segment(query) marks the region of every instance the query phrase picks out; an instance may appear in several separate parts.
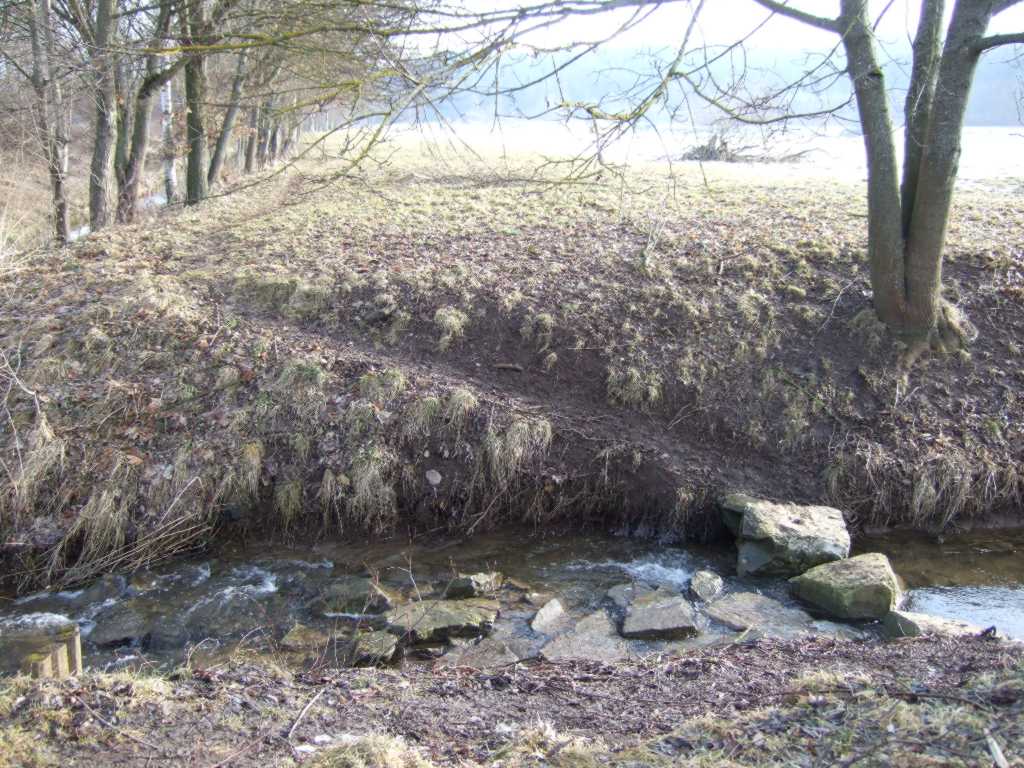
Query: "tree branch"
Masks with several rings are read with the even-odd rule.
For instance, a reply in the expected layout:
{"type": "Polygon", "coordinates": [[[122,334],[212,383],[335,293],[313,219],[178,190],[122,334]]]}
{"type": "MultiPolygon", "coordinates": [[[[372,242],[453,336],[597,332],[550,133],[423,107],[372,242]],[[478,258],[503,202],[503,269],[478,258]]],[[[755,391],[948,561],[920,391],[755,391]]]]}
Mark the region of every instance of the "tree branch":
{"type": "Polygon", "coordinates": [[[988,36],[978,40],[975,46],[975,50],[979,53],[1001,46],[1006,45],[1020,44],[1024,45],[1024,32],[1018,32],[988,36]]]}
{"type": "Polygon", "coordinates": [[[838,20],[821,17],[790,7],[783,2],[776,0],[753,0],[758,4],[775,13],[827,31],[839,32],[838,20]]]}
{"type": "Polygon", "coordinates": [[[1024,0],[1003,0],[996,4],[992,12],[992,17],[1020,3],[1024,0]]]}

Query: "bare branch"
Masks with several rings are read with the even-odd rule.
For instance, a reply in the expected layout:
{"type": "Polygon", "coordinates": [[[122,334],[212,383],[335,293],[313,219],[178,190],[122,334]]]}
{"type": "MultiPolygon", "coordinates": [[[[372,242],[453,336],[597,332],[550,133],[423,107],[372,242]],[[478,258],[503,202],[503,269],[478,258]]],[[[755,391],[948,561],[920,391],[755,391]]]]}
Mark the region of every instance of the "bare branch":
{"type": "Polygon", "coordinates": [[[791,7],[784,2],[780,2],[776,0],[754,0],[755,2],[776,14],[787,17],[826,31],[839,32],[839,20],[821,17],[791,7]]]}
{"type": "Polygon", "coordinates": [[[988,36],[980,39],[974,47],[976,52],[980,53],[998,47],[1006,45],[1024,45],[1024,32],[1018,32],[1016,33],[1011,33],[988,36]]]}

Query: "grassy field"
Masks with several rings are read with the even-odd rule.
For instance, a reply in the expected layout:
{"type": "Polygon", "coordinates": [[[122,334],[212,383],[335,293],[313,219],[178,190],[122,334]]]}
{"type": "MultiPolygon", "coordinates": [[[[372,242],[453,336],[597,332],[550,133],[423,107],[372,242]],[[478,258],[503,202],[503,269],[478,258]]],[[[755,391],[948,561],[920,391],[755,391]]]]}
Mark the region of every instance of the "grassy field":
{"type": "Polygon", "coordinates": [[[1024,765],[1024,670],[1020,646],[976,638],[957,641],[917,639],[886,643],[819,640],[748,643],[698,651],[684,658],[656,655],[629,663],[568,662],[519,665],[487,673],[469,668],[312,670],[299,676],[239,658],[211,668],[185,667],[168,676],[93,673],[72,681],[32,681],[22,677],[0,683],[0,767],[105,765],[290,766],[298,764],[327,768],[429,768],[433,766],[583,768],[797,766],[966,766],[1024,765]]]}
{"type": "Polygon", "coordinates": [[[21,584],[70,582],[201,546],[220,530],[236,535],[380,535],[406,529],[469,532],[501,524],[609,526],[695,538],[716,533],[715,499],[725,490],[840,505],[854,526],[911,525],[929,530],[980,523],[1021,523],[1022,274],[1024,213],[1018,194],[964,192],[957,200],[947,257],[947,295],[979,328],[970,352],[933,353],[906,372],[895,366],[901,352],[871,313],[865,263],[865,207],[860,186],[759,176],[756,168],[664,171],[659,165],[571,184],[519,157],[492,164],[406,145],[352,174],[331,158],[310,159],[245,190],[133,227],[109,229],[62,251],[32,254],[0,278],[5,484],[0,509],[5,575],[21,584]]]}

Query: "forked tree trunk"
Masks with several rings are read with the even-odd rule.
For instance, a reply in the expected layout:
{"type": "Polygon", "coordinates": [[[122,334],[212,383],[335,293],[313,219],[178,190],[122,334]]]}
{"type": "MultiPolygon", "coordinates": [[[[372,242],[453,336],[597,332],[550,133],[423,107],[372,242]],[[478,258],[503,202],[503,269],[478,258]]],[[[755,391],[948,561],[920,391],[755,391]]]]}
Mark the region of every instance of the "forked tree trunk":
{"type": "Polygon", "coordinates": [[[55,241],[62,245],[69,241],[69,211],[66,184],[68,165],[68,136],[62,92],[58,81],[53,71],[54,53],[53,17],[50,0],[34,0],[31,8],[30,31],[33,65],[32,84],[37,97],[36,120],[40,140],[47,165],[51,186],[55,241]]]}
{"type": "Polygon", "coordinates": [[[875,48],[873,31],[867,13],[867,0],[842,0],[842,11],[838,23],[855,92],[866,149],[868,174],[869,258],[876,313],[896,335],[915,343],[927,340],[940,321],[942,260],[960,152],[960,140],[970,89],[982,48],[981,44],[995,5],[985,0],[957,0],[940,58],[938,54],[944,0],[924,0],[914,47],[912,78],[906,102],[906,146],[902,184],[899,177],[884,77],[875,48]]]}
{"type": "MultiPolygon", "coordinates": [[[[125,127],[131,127],[130,143],[126,135],[123,141],[119,139],[119,146],[126,145],[123,151],[125,156],[118,174],[118,195],[117,218],[118,222],[131,222],[135,219],[149,145],[153,107],[157,92],[161,92],[162,111],[170,109],[170,82],[185,60],[180,59],[164,68],[160,68],[162,57],[155,52],[146,57],[146,72],[134,96],[130,101],[132,117],[125,121],[125,127]],[[164,103],[162,90],[166,86],[168,101],[164,103]]],[[[154,27],[150,47],[156,49],[165,37],[169,28],[171,5],[169,0],[162,0],[159,15],[154,27]]],[[[170,112],[164,112],[167,118],[164,128],[165,133],[170,130],[170,112]]]]}

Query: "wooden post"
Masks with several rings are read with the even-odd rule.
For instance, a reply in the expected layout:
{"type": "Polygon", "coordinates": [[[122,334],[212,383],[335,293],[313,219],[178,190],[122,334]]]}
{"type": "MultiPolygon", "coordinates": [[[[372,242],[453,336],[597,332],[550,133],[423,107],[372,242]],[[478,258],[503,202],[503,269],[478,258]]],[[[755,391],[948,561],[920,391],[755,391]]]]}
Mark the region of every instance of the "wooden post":
{"type": "Polygon", "coordinates": [[[31,677],[36,679],[43,678],[47,678],[52,676],[52,655],[47,655],[41,658],[37,658],[29,662],[28,671],[31,677]]]}
{"type": "Polygon", "coordinates": [[[83,668],[81,642],[80,628],[76,625],[73,630],[73,632],[66,640],[67,656],[69,664],[69,671],[72,676],[77,676],[83,674],[83,668]]]}

